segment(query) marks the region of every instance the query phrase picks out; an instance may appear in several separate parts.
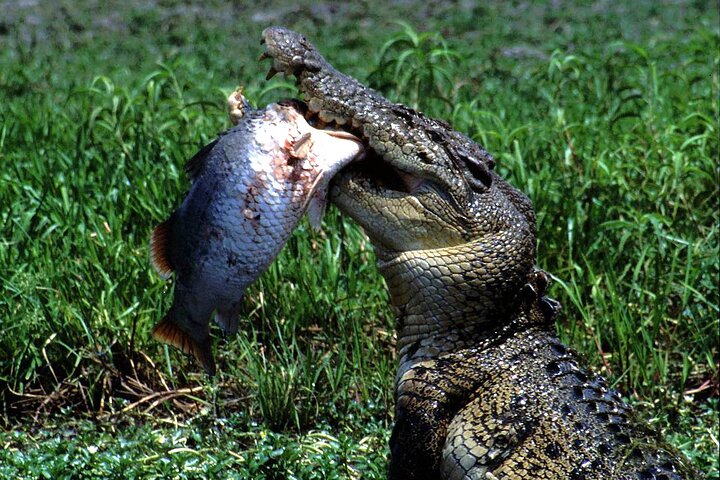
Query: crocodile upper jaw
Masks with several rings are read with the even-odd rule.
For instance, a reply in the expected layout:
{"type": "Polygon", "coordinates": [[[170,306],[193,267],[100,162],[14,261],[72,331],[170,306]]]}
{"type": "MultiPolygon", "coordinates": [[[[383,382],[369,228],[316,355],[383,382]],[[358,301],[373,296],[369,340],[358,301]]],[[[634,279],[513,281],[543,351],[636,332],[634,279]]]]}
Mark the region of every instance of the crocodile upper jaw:
{"type": "Polygon", "coordinates": [[[472,233],[474,220],[468,216],[474,195],[489,188],[493,161],[486,151],[442,122],[430,119],[401,105],[394,104],[355,80],[335,70],[302,35],[279,27],[271,27],[262,32],[266,51],[261,57],[272,61],[268,77],[280,72],[295,76],[299,90],[308,105],[308,116],[316,118],[316,126],[344,129],[364,140],[368,159],[345,170],[335,178],[331,197],[336,205],[360,223],[377,246],[389,251],[402,251],[446,247],[465,242],[472,233]]]}

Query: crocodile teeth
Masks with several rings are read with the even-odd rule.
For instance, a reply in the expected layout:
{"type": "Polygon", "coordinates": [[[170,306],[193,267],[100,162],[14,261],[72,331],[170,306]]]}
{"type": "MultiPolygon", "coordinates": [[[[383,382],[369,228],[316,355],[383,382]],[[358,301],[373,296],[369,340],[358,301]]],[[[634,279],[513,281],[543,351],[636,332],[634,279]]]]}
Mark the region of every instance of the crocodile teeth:
{"type": "Polygon", "coordinates": [[[270,67],[270,68],[266,76],[266,80],[269,80],[278,73],[280,72],[273,67],[270,67]]]}
{"type": "Polygon", "coordinates": [[[320,99],[316,98],[311,98],[307,103],[308,107],[311,112],[316,113],[320,111],[321,110],[322,102],[320,99]]]}
{"type": "Polygon", "coordinates": [[[326,123],[330,123],[334,121],[335,119],[335,115],[330,112],[323,110],[321,110],[318,115],[320,119],[321,120],[326,123]]]}
{"type": "Polygon", "coordinates": [[[329,111],[321,110],[318,115],[320,119],[328,123],[334,123],[337,127],[342,126],[348,124],[348,119],[337,114],[329,111]]]}

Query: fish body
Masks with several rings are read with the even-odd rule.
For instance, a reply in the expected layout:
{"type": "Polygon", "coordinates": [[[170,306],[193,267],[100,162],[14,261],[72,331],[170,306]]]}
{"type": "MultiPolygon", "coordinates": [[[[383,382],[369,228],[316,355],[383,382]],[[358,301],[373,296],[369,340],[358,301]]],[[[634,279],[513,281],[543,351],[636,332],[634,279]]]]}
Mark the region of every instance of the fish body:
{"type": "Polygon", "coordinates": [[[236,125],[197,153],[188,163],[186,168],[192,179],[190,190],[180,207],[164,222],[154,229],[151,240],[151,261],[158,273],[165,279],[175,272],[175,287],[173,304],[164,319],[153,328],[153,338],[173,345],[194,356],[211,375],[215,370],[209,335],[209,322],[212,314],[226,333],[236,333],[238,326],[238,316],[245,288],[264,272],[283,246],[307,209],[314,226],[320,223],[325,203],[329,181],[333,175],[363,151],[357,138],[344,132],[332,132],[315,129],[307,123],[295,101],[272,104],[261,110],[245,111],[236,125]]]}

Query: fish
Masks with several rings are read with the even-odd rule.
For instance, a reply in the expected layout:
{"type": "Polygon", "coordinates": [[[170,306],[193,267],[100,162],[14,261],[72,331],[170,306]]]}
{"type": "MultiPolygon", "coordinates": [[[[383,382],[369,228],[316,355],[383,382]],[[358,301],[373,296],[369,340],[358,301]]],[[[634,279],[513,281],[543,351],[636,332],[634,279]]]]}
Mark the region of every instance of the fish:
{"type": "Polygon", "coordinates": [[[330,179],[348,163],[363,156],[363,146],[358,137],[343,131],[322,130],[312,127],[305,118],[306,106],[297,100],[280,101],[259,109],[252,110],[241,91],[236,91],[228,100],[231,118],[236,125],[202,148],[188,162],[185,168],[191,179],[190,189],[179,208],[153,230],[150,241],[150,253],[152,266],[164,280],[175,274],[173,302],[166,315],[152,330],[152,336],[193,356],[209,375],[216,371],[209,332],[211,314],[226,335],[237,333],[244,290],[266,270],[280,251],[306,212],[313,228],[319,227],[326,204],[330,179]]]}

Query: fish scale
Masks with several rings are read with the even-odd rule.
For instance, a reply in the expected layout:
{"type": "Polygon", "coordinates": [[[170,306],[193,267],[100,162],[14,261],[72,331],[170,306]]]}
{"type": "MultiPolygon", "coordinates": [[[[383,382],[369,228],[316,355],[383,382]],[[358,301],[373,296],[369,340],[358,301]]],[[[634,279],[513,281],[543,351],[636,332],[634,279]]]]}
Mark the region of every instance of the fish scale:
{"type": "Polygon", "coordinates": [[[152,264],[164,279],[175,273],[175,288],[172,306],[163,320],[152,329],[154,338],[177,347],[186,353],[193,355],[209,374],[216,372],[209,332],[211,314],[226,333],[236,333],[244,289],[259,277],[275,258],[307,210],[313,225],[318,226],[325,206],[329,181],[336,172],[362,153],[362,144],[349,133],[318,130],[309,125],[294,102],[280,102],[252,112],[240,92],[236,92],[230,99],[243,107],[230,112],[237,125],[200,150],[188,163],[186,168],[192,180],[191,188],[181,205],[167,220],[154,229],[150,243],[152,264]]]}

